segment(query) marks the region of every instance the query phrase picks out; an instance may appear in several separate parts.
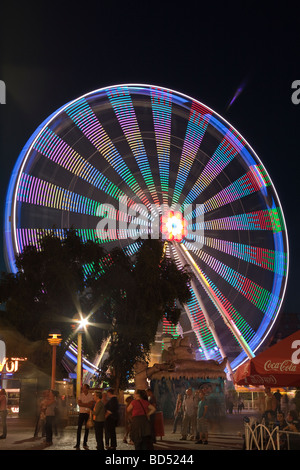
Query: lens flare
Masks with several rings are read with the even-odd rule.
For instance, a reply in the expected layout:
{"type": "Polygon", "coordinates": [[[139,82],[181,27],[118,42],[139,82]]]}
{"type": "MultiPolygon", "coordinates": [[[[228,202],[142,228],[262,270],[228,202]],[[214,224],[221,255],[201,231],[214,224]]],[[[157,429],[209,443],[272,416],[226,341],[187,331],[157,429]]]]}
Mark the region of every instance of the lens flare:
{"type": "Polygon", "coordinates": [[[164,239],[171,241],[180,241],[186,236],[187,232],[187,223],[180,212],[170,211],[168,214],[162,217],[162,224],[161,228],[162,234],[164,239]]]}

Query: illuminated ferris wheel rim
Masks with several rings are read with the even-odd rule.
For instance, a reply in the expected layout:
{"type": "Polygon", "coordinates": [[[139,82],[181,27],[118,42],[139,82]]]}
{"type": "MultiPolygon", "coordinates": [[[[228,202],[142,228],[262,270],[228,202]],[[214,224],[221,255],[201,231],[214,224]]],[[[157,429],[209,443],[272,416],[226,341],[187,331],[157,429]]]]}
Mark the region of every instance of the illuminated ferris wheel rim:
{"type": "MultiPolygon", "coordinates": [[[[12,272],[16,271],[14,263],[15,253],[19,253],[18,249],[17,234],[17,207],[16,190],[19,186],[21,175],[36,141],[43,132],[45,128],[55,121],[56,117],[71,105],[82,99],[95,96],[109,89],[110,90],[125,87],[133,91],[142,93],[143,90],[160,89],[171,94],[172,96],[181,98],[189,102],[194,102],[205,108],[211,115],[216,117],[224,124],[238,135],[242,137],[243,141],[251,151],[259,164],[263,165],[259,157],[243,136],[225,119],[212,109],[198,100],[175,90],[157,85],[151,85],[135,83],[130,84],[121,84],[100,88],[82,95],[62,106],[48,117],[43,122],[36,130],[27,142],[19,156],[14,168],[7,195],[5,215],[5,239],[6,243],[7,257],[9,268],[12,272]]],[[[277,199],[276,203],[280,208],[286,235],[285,240],[287,250],[286,255],[286,262],[287,267],[284,288],[279,308],[277,308],[276,316],[273,319],[257,347],[253,349],[254,353],[258,349],[268,335],[274,324],[280,311],[285,294],[287,282],[289,266],[289,257],[288,238],[284,216],[280,201],[275,187],[270,177],[264,167],[264,169],[272,186],[272,189],[277,199]]]]}

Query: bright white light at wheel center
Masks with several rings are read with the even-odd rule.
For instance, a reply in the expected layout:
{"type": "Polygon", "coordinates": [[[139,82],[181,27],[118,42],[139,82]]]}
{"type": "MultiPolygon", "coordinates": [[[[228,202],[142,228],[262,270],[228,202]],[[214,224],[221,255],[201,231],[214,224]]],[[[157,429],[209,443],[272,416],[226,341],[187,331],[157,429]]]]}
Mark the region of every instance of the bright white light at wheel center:
{"type": "Polygon", "coordinates": [[[172,240],[181,241],[186,235],[186,222],[181,213],[179,212],[171,212],[166,216],[162,216],[162,233],[167,240],[172,240]]]}

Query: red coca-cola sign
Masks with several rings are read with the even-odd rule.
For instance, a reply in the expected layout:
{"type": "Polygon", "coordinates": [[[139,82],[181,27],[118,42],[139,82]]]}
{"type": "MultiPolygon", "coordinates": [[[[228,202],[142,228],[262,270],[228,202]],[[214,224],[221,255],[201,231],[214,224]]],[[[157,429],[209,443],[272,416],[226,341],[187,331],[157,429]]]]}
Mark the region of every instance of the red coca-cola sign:
{"type": "Polygon", "coordinates": [[[284,360],[280,362],[273,362],[273,361],[269,359],[264,364],[264,370],[270,372],[268,371],[277,372],[297,372],[297,366],[290,360],[284,360]]]}
{"type": "Polygon", "coordinates": [[[240,366],[235,373],[234,378],[235,382],[239,384],[256,385],[263,385],[271,387],[279,386],[286,387],[300,387],[300,330],[294,333],[290,336],[279,341],[275,344],[240,366]]]}

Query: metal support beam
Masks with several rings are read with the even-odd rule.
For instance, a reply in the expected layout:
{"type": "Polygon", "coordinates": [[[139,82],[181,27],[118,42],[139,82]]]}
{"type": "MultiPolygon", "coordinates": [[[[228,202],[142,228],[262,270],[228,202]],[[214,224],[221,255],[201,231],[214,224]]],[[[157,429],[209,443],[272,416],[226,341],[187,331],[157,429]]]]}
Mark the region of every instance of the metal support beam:
{"type": "Polygon", "coordinates": [[[230,330],[240,345],[243,350],[250,359],[255,356],[245,339],[243,337],[241,333],[228,314],[228,313],[223,307],[221,303],[214,293],[211,287],[207,281],[201,270],[195,262],[185,246],[182,244],[176,244],[177,248],[182,254],[188,265],[190,265],[195,275],[203,288],[219,312],[225,324],[230,330]]]}
{"type": "MultiPolygon", "coordinates": [[[[193,280],[191,280],[191,284],[195,294],[198,302],[201,308],[207,325],[220,351],[221,355],[223,359],[227,357],[218,336],[213,322],[209,316],[203,301],[193,280]]],[[[192,265],[186,258],[183,253],[180,249],[180,245],[173,243],[173,245],[180,260],[183,265],[187,264],[192,265]]],[[[229,376],[232,381],[233,379],[233,374],[229,360],[227,358],[227,367],[229,376]]]]}

